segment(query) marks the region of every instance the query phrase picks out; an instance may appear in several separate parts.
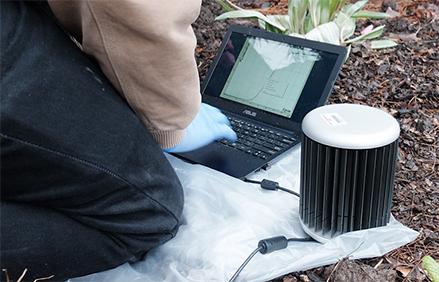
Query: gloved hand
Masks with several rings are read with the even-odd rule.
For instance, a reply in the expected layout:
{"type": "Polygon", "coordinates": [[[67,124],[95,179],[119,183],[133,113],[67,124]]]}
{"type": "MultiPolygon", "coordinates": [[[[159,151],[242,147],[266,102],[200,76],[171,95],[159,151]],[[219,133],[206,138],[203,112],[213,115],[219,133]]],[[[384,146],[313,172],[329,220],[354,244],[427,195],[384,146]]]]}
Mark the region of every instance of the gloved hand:
{"type": "Polygon", "coordinates": [[[171,153],[180,153],[194,150],[204,146],[216,140],[225,139],[232,141],[237,141],[237,134],[231,129],[230,124],[226,116],[218,109],[209,105],[202,103],[199,112],[195,118],[189,125],[186,130],[186,134],[181,142],[172,148],[165,149],[164,151],[171,153]]]}

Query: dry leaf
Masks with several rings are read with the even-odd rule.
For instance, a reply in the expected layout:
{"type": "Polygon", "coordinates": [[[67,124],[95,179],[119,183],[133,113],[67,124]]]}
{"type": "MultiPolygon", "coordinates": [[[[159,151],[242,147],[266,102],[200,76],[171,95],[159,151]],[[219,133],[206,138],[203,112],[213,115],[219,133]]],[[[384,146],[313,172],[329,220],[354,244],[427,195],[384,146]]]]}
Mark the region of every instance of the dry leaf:
{"type": "Polygon", "coordinates": [[[396,270],[401,273],[401,274],[404,278],[407,277],[412,270],[412,268],[405,266],[400,266],[396,267],[396,270]]]}

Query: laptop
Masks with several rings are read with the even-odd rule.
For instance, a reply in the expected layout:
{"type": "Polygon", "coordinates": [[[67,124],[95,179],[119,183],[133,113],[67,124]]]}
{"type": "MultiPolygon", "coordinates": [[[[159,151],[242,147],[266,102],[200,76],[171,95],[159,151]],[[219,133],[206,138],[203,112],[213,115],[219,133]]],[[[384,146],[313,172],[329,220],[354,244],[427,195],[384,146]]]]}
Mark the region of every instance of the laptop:
{"type": "Polygon", "coordinates": [[[347,54],[346,48],[339,46],[272,33],[253,28],[235,25],[230,27],[208,72],[202,86],[202,101],[218,108],[227,116],[238,137],[236,142],[221,140],[190,152],[174,154],[192,163],[201,164],[240,179],[261,168],[266,168],[273,162],[300,143],[302,118],[310,111],[326,102],[342,64],[347,54]]]}

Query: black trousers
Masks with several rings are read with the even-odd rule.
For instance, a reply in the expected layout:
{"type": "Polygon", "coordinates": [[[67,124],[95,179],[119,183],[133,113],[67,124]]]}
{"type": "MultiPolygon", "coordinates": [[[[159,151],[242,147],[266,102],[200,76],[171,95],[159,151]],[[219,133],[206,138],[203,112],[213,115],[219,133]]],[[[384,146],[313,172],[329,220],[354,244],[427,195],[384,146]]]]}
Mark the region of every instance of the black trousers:
{"type": "Polygon", "coordinates": [[[183,203],[182,188],[174,172],[159,147],[137,117],[104,76],[95,62],[81,51],[60,28],[44,3],[1,2],[1,267],[7,269],[10,277],[16,280],[24,269],[29,269],[24,281],[54,275],[53,281],[59,281],[100,271],[142,258],[148,250],[172,238],[178,229],[183,203]]]}

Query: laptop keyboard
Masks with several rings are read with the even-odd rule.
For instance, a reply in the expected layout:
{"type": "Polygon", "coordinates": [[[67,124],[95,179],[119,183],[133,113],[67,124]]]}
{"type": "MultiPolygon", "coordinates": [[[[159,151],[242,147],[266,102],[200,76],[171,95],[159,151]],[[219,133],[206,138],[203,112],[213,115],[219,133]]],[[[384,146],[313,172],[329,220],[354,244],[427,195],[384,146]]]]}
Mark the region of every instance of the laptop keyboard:
{"type": "Polygon", "coordinates": [[[226,140],[218,141],[221,143],[229,147],[231,147],[262,159],[267,159],[290,146],[297,140],[294,137],[285,135],[284,133],[265,127],[231,116],[227,116],[233,129],[236,133],[238,137],[237,141],[233,142],[226,140]]]}

